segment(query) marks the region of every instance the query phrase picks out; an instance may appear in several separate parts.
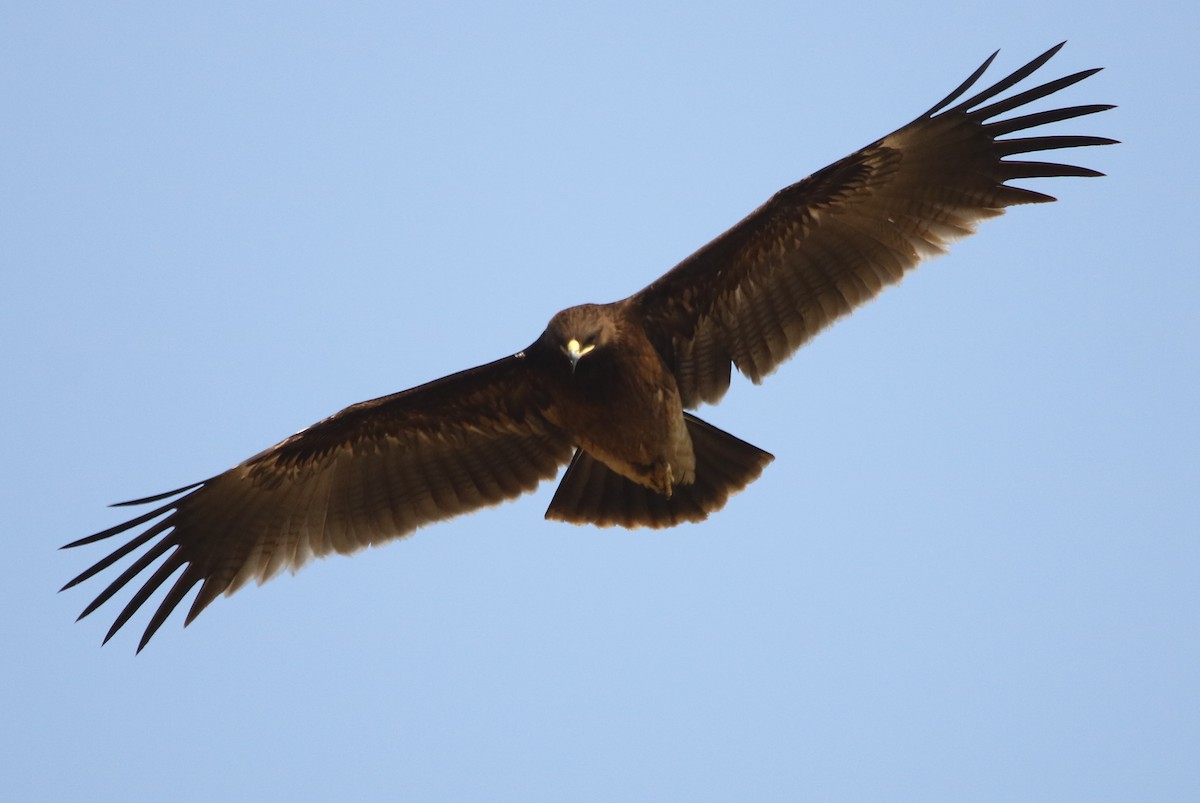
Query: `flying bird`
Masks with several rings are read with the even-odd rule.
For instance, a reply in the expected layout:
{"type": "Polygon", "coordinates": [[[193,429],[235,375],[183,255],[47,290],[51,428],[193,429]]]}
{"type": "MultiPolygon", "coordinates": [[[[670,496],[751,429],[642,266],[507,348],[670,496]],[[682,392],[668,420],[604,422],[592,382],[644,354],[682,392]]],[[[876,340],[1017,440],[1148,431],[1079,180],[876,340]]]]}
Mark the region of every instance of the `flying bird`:
{"type": "Polygon", "coordinates": [[[1012,205],[1054,201],[1049,195],[1007,183],[1016,179],[1102,175],[1085,167],[1008,157],[1059,149],[1112,144],[1108,137],[1012,134],[1110,109],[1112,105],[1077,105],[999,118],[1098,73],[1088,69],[997,99],[1043,66],[1062,47],[1061,43],[985,90],[960,101],[993,62],[995,53],[943,101],[896,131],[779,192],[755,211],[642,290],[616,303],[578,305],[557,313],[533,343],[515,354],[395,394],[352,405],[208,480],[120,506],[165,502],[135,518],[65,546],[70,549],[146,528],[65,585],[73,587],[145,548],[80,614],[83,619],[158,562],[122,609],[104,638],[108,640],[176,573],[143,632],[139,652],[190,591],[198,585],[185,626],[219,596],[330,553],[348,554],[407,535],[419,527],[517,497],[566,468],[545,518],[579,524],[659,528],[703,520],[760,475],[773,456],[686,412],[720,400],[731,383],[731,366],[757,384],[817,333],[899,280],[919,263],[1012,205]]]}

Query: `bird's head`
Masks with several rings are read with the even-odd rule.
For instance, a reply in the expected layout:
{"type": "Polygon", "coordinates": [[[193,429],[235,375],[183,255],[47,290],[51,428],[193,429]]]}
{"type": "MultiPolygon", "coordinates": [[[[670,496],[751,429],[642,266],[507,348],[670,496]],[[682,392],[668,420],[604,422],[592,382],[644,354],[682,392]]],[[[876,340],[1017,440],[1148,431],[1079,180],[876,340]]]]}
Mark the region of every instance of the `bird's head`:
{"type": "Polygon", "coordinates": [[[615,320],[606,306],[589,304],[569,308],[558,313],[551,320],[543,336],[543,345],[562,354],[569,363],[571,372],[575,373],[580,361],[603,349],[615,336],[615,320]]]}

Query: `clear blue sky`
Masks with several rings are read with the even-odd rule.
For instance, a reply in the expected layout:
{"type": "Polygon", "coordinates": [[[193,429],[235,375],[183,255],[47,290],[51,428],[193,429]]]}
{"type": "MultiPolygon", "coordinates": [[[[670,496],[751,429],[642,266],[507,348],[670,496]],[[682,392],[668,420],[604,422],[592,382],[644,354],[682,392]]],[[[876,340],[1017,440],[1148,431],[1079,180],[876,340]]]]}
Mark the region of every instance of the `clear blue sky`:
{"type": "Polygon", "coordinates": [[[2,636],[4,792],[14,800],[412,799],[417,800],[1200,800],[1200,503],[1195,131],[1197,58],[1193,4],[1024,3],[951,5],[921,1],[871,6],[803,3],[496,9],[490,4],[109,4],[7,3],[0,14],[0,338],[4,344],[2,636]],[[705,418],[777,455],[764,476],[708,523],[655,533],[574,528],[541,520],[552,489],[219,600],[185,632],[177,617],[135,658],[137,625],[100,649],[114,606],[77,626],[72,619],[100,586],[54,593],[104,550],[55,551],[60,544],[122,520],[104,505],[208,477],[339,408],[501,356],[528,345],[554,311],[577,302],[613,300],[643,286],[782,187],[917,116],[1000,47],[999,69],[1011,69],[1064,38],[1071,41],[1046,74],[1109,68],[1066,94],[1067,103],[1117,102],[1119,110],[1061,126],[1063,132],[1114,136],[1126,144],[1078,155],[1108,179],[1029,182],[1062,203],[1012,211],[815,341],[760,388],[741,381],[705,418]]]}

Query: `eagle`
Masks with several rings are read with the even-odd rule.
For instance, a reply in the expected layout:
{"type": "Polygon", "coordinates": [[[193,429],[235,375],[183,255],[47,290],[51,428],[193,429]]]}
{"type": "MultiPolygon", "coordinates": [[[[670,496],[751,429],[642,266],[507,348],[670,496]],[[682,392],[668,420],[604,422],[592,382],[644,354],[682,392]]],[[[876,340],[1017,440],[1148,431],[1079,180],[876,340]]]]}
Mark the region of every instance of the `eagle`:
{"type": "Polygon", "coordinates": [[[1022,132],[1114,108],[1110,105],[1077,105],[1005,116],[1099,72],[1089,69],[997,98],[1038,70],[1061,49],[1061,43],[991,86],[963,99],[997,56],[996,52],[943,100],[903,127],[780,191],[735,225],[636,294],[612,303],[575,306],[557,313],[531,345],[508,356],[398,393],[352,405],[207,480],[117,506],[161,504],[124,523],[65,545],[70,549],[137,532],[133,537],[66,584],[70,589],[143,550],[79,615],[86,617],[157,563],[113,621],[105,643],[174,575],[136,647],[139,652],[191,590],[198,586],[185,626],[218,597],[330,553],[347,554],[405,536],[422,526],[515,498],[565,470],[545,518],[581,525],[662,528],[705,519],[758,477],[774,456],[699,419],[688,411],[720,400],[731,383],[731,367],[758,384],[818,332],[902,279],[907,272],[1010,206],[1054,201],[1054,197],[1008,183],[1018,179],[1103,175],[1086,167],[1009,157],[1060,149],[1113,144],[1107,137],[1022,132]]]}

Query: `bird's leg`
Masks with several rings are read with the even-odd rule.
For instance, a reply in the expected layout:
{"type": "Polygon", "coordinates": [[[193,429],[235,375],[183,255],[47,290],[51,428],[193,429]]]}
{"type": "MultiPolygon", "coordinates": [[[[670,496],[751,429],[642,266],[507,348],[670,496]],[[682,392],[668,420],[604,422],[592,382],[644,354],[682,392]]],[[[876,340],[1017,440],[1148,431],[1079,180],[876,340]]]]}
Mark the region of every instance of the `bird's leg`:
{"type": "Polygon", "coordinates": [[[669,461],[665,459],[659,459],[653,464],[651,478],[652,486],[655,491],[668,498],[672,496],[674,480],[672,468],[669,461]]]}

